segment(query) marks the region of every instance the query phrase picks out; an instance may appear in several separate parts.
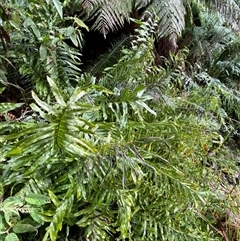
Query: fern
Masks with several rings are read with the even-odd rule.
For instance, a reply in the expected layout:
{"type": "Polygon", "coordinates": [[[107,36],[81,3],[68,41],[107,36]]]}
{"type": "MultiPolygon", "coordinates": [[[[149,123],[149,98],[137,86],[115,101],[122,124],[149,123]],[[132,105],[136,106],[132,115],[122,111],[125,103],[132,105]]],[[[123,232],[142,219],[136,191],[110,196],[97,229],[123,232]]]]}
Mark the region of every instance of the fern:
{"type": "Polygon", "coordinates": [[[117,39],[116,42],[112,44],[111,48],[105,54],[101,55],[97,61],[96,62],[92,67],[86,69],[87,72],[94,76],[98,75],[102,73],[104,69],[112,65],[117,62],[117,61],[120,57],[121,49],[122,49],[124,45],[125,47],[130,44],[131,37],[123,35],[123,36],[120,37],[118,41],[117,39]]]}
{"type": "Polygon", "coordinates": [[[153,0],[148,0],[144,1],[140,0],[135,0],[131,1],[133,2],[133,8],[134,10],[138,10],[142,8],[144,8],[153,2],[153,0]]]}
{"type": "Polygon", "coordinates": [[[173,0],[171,1],[153,1],[153,3],[148,7],[148,11],[155,12],[159,20],[158,28],[156,30],[156,35],[158,39],[164,37],[169,36],[174,39],[176,35],[177,36],[180,36],[185,25],[185,21],[184,16],[186,12],[182,1],[181,0],[175,1],[177,0],[173,0]]]}
{"type": "Polygon", "coordinates": [[[130,1],[115,1],[105,0],[99,9],[93,14],[92,18],[96,18],[96,19],[93,26],[92,27],[93,30],[99,29],[102,34],[106,37],[107,33],[111,31],[116,31],[119,27],[123,27],[126,19],[127,21],[132,9],[132,5],[130,1]]]}
{"type": "Polygon", "coordinates": [[[62,228],[62,226],[64,219],[66,219],[71,212],[72,207],[73,205],[74,197],[72,194],[71,196],[67,198],[59,205],[55,211],[55,213],[52,218],[52,220],[43,239],[43,241],[48,239],[48,236],[49,234],[52,241],[58,240],[57,239],[58,230],[59,232],[62,228]]]}
{"type": "MultiPolygon", "coordinates": [[[[67,90],[63,89],[58,78],[64,71],[65,65],[59,67],[44,61],[40,64],[50,64],[49,72],[45,74],[51,98],[47,101],[32,91],[33,102],[30,106],[33,113],[32,117],[23,118],[20,123],[2,124],[0,141],[2,154],[1,159],[1,167],[2,175],[1,186],[5,197],[22,200],[30,205],[37,205],[34,211],[26,214],[26,222],[37,222],[38,236],[28,236],[29,240],[53,240],[73,238],[95,240],[213,240],[220,239],[220,235],[214,229],[212,223],[213,219],[206,216],[207,211],[215,211],[220,209],[209,207],[218,203],[221,209],[224,205],[218,196],[212,193],[211,184],[216,183],[217,174],[203,164],[209,160],[209,152],[211,148],[221,149],[224,144],[224,138],[221,134],[221,127],[226,121],[220,96],[227,97],[228,89],[207,74],[189,76],[184,71],[184,62],[187,52],[181,51],[177,56],[172,56],[165,70],[154,65],[153,51],[155,23],[144,23],[136,21],[139,25],[138,34],[132,42],[130,48],[121,48],[119,60],[113,65],[105,68],[98,80],[89,74],[76,77],[76,87],[69,86],[67,90]],[[204,83],[201,89],[197,82],[201,77],[204,83]],[[195,84],[189,86],[183,81],[190,80],[195,84]],[[174,89],[176,83],[182,85],[174,89]],[[220,116],[214,117],[215,112],[220,116]]],[[[58,52],[51,49],[53,55],[58,52]]]]}
{"type": "Polygon", "coordinates": [[[214,62],[212,62],[210,66],[209,73],[213,76],[220,79],[221,81],[229,86],[230,86],[237,90],[238,88],[238,78],[240,73],[239,70],[239,57],[236,52],[239,50],[240,46],[240,42],[239,38],[235,38],[234,40],[230,41],[226,44],[220,49],[216,49],[214,53],[214,62]],[[227,81],[230,80],[232,81],[227,81]]]}
{"type": "Polygon", "coordinates": [[[118,29],[123,27],[125,21],[129,21],[132,11],[140,9],[144,7],[148,7],[147,9],[151,11],[153,8],[159,18],[159,26],[157,30],[158,34],[157,33],[158,37],[161,37],[175,34],[180,35],[184,27],[184,22],[185,8],[182,1],[163,1],[160,3],[157,1],[117,1],[113,2],[105,0],[106,1],[98,1],[94,2],[88,1],[84,1],[83,6],[91,6],[91,11],[87,11],[89,19],[94,19],[94,23],[91,29],[98,30],[105,36],[111,31],[115,31],[118,29]]]}
{"type": "Polygon", "coordinates": [[[237,0],[225,0],[223,1],[202,1],[205,2],[211,8],[215,8],[215,9],[226,22],[229,26],[231,26],[234,30],[239,31],[239,14],[240,8],[239,1],[237,0]]]}

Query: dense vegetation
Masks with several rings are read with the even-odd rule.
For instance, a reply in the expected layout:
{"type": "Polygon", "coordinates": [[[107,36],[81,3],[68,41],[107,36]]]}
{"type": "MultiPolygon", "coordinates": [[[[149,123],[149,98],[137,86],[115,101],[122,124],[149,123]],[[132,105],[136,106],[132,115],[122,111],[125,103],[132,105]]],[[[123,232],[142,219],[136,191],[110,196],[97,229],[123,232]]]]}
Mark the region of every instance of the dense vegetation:
{"type": "Polygon", "coordinates": [[[170,0],[60,0],[6,0],[0,3],[0,151],[0,241],[41,240],[95,241],[100,240],[195,240],[220,240],[229,241],[239,240],[240,214],[239,205],[240,155],[239,151],[240,105],[239,83],[240,77],[240,36],[239,20],[240,4],[238,0],[213,1],[170,0]]]}

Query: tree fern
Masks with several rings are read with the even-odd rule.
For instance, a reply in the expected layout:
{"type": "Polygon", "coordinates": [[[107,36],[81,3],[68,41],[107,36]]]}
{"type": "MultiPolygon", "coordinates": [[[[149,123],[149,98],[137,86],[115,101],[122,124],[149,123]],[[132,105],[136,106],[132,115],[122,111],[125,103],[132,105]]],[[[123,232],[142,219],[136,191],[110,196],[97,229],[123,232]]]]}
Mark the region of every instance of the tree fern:
{"type": "Polygon", "coordinates": [[[93,31],[95,29],[100,29],[101,33],[106,37],[106,34],[111,31],[116,31],[119,27],[123,27],[124,24],[126,19],[127,19],[130,14],[132,9],[132,5],[131,2],[127,1],[113,1],[115,2],[109,1],[104,1],[104,2],[100,9],[96,11],[97,12],[93,14],[93,18],[96,17],[95,23],[92,27],[93,31]]]}
{"type": "MultiPolygon", "coordinates": [[[[119,28],[123,27],[125,21],[129,21],[129,19],[133,10],[137,10],[144,7],[148,7],[147,9],[150,11],[154,10],[159,17],[160,21],[159,26],[157,33],[158,37],[166,36],[174,34],[180,35],[182,30],[184,26],[184,21],[185,9],[182,1],[163,1],[160,3],[157,1],[117,1],[113,3],[106,1],[97,1],[91,4],[91,8],[92,10],[87,13],[94,19],[93,29],[99,30],[104,36],[111,31],[115,31],[119,28]]],[[[90,5],[90,0],[88,4],[86,1],[83,3],[88,6],[90,5]]]]}
{"type": "Polygon", "coordinates": [[[152,0],[148,0],[144,1],[140,0],[135,0],[131,1],[133,2],[133,8],[134,10],[138,10],[147,6],[154,1],[152,0]]]}
{"type": "MultiPolygon", "coordinates": [[[[191,25],[193,18],[190,5],[194,2],[199,7],[212,10],[216,13],[219,13],[225,21],[229,21],[236,31],[238,31],[238,12],[239,5],[237,1],[231,0],[223,2],[215,1],[205,2],[207,1],[184,1],[180,0],[164,1],[152,1],[115,1],[114,4],[108,1],[84,1],[85,6],[90,6],[92,7],[82,9],[86,16],[86,21],[93,20],[94,22],[92,28],[101,32],[105,37],[110,31],[115,31],[123,27],[126,21],[129,21],[131,16],[140,17],[144,17],[148,19],[152,16],[157,15],[159,20],[159,24],[155,31],[157,39],[156,58],[157,59],[161,56],[169,58],[169,52],[175,53],[178,47],[177,44],[178,37],[180,37],[185,26],[185,16],[188,20],[188,24],[191,25]],[[135,12],[141,9],[144,9],[142,14],[139,16],[135,12]]],[[[163,60],[157,60],[158,63],[162,65],[163,60]]]]}
{"type": "Polygon", "coordinates": [[[156,30],[156,36],[159,38],[169,36],[174,39],[176,36],[180,36],[185,25],[185,21],[184,16],[186,12],[185,11],[185,6],[183,5],[183,1],[179,0],[178,1],[174,0],[172,1],[153,1],[153,3],[148,7],[148,11],[155,12],[159,20],[159,24],[157,29],[156,30]]]}

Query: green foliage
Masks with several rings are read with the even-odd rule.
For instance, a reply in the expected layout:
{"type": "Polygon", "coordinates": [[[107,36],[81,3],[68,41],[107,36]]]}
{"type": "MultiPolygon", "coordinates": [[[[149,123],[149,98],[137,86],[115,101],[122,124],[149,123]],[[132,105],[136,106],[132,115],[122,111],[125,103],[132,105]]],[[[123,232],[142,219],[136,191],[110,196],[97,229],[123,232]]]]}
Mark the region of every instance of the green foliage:
{"type": "MultiPolygon", "coordinates": [[[[77,87],[69,89],[68,94],[60,89],[53,78],[46,77],[52,94],[51,104],[44,101],[33,92],[32,96],[35,102],[30,105],[37,118],[27,118],[20,123],[11,123],[15,127],[8,133],[9,127],[2,130],[1,139],[4,165],[1,167],[3,171],[2,184],[4,190],[11,186],[11,191],[4,200],[3,205],[10,200],[14,200],[10,206],[17,216],[16,222],[12,225],[6,217],[4,222],[11,227],[10,232],[5,234],[7,240],[16,233],[20,241],[22,231],[29,232],[46,227],[46,233],[39,232],[39,237],[43,240],[58,240],[63,235],[75,238],[71,231],[76,226],[80,237],[91,240],[138,240],[168,240],[171,236],[171,240],[216,240],[216,235],[210,228],[210,223],[201,218],[205,211],[204,204],[212,195],[207,182],[203,182],[208,176],[201,166],[201,162],[206,158],[205,144],[211,145],[212,139],[218,137],[217,130],[209,125],[204,115],[187,111],[183,114],[181,110],[189,105],[183,98],[173,92],[173,77],[178,69],[171,72],[154,67],[152,48],[155,24],[141,23],[139,35],[132,43],[131,49],[122,49],[120,61],[105,70],[103,76],[95,84],[95,78],[88,75],[82,76],[77,87]],[[26,222],[17,207],[26,210],[25,214],[28,221],[26,222]]],[[[8,209],[1,209],[9,216],[13,212],[8,209]]],[[[4,230],[8,230],[6,225],[4,230]]]]}
{"type": "MultiPolygon", "coordinates": [[[[185,9],[191,7],[184,1],[174,1],[157,3],[157,1],[117,1],[114,6],[112,2],[102,0],[66,1],[62,2],[55,0],[51,2],[20,1],[22,10],[13,3],[9,4],[14,16],[5,24],[16,41],[17,48],[12,47],[11,57],[15,56],[21,72],[28,75],[36,85],[32,94],[30,112],[18,120],[0,122],[0,170],[1,174],[0,205],[0,238],[8,240],[69,240],[220,240],[225,233],[220,233],[216,224],[216,215],[224,216],[227,207],[238,213],[237,203],[233,202],[232,194],[221,191],[219,186],[225,185],[222,175],[233,180],[236,170],[235,156],[231,154],[225,145],[238,130],[235,122],[239,122],[239,96],[237,91],[233,91],[215,75],[214,69],[222,60],[229,64],[229,54],[233,54],[235,62],[239,59],[230,46],[238,46],[235,36],[229,29],[224,29],[225,41],[219,51],[215,48],[209,59],[198,49],[199,59],[194,65],[185,60],[191,58],[186,49],[180,50],[177,55],[170,55],[165,69],[155,66],[153,47],[156,36],[180,35],[185,23],[185,9]],[[110,53],[106,59],[101,59],[91,73],[79,73],[79,51],[66,45],[69,40],[79,48],[83,42],[81,28],[89,29],[78,17],[68,16],[68,12],[75,11],[73,6],[81,6],[79,15],[85,20],[95,19],[94,29],[100,30],[104,34],[123,26],[125,20],[130,20],[129,15],[133,9],[150,8],[149,4],[155,6],[155,10],[160,19],[144,23],[138,20],[134,20],[139,26],[137,34],[132,40],[130,46],[123,48],[121,42],[114,49],[120,54],[110,53]],[[236,45],[228,42],[227,37],[236,40],[236,45]],[[113,59],[117,60],[114,64],[109,64],[113,59]],[[19,56],[14,52],[19,48],[19,56]],[[167,28],[160,30],[162,25],[167,28]]],[[[2,103],[0,107],[5,113],[21,106],[21,103],[2,103]]],[[[199,34],[203,39],[208,35],[206,30],[210,19],[199,34]]],[[[219,33],[217,28],[212,33],[219,33]]]]}
{"type": "Polygon", "coordinates": [[[27,3],[23,1],[19,3],[5,3],[2,7],[11,9],[11,19],[5,22],[5,24],[12,33],[12,43],[10,46],[9,58],[15,62],[20,70],[20,73],[28,76],[29,81],[34,84],[35,88],[41,96],[48,97],[48,88],[45,81],[42,80],[48,75],[57,80],[57,84],[61,87],[70,87],[72,82],[76,80],[76,76],[79,74],[80,70],[79,66],[80,62],[80,53],[74,48],[66,44],[66,41],[71,41],[73,45],[81,50],[83,42],[81,30],[89,28],[82,21],[76,17],[67,16],[63,16],[63,6],[59,1],[55,1],[47,3],[31,1],[27,3]]]}
{"type": "MultiPolygon", "coordinates": [[[[16,195],[11,197],[6,198],[2,203],[1,201],[0,210],[0,234],[1,240],[20,240],[16,234],[19,234],[33,232],[37,233],[37,229],[39,225],[44,224],[40,214],[41,210],[41,206],[42,206],[50,201],[48,197],[43,195],[30,193],[24,196],[24,197],[20,195],[16,195]],[[29,219],[29,217],[21,218],[21,214],[28,214],[33,219],[29,219]]],[[[2,197],[2,192],[1,195],[2,197]]]]}
{"type": "Polygon", "coordinates": [[[148,11],[155,12],[159,20],[158,27],[156,31],[157,38],[165,37],[169,35],[171,39],[181,35],[181,33],[185,26],[185,21],[184,16],[186,12],[185,7],[182,0],[160,1],[154,0],[150,6],[148,7],[148,11]]]}
{"type": "Polygon", "coordinates": [[[239,35],[231,29],[227,27],[224,18],[221,18],[214,13],[207,13],[202,10],[199,13],[199,19],[201,23],[201,26],[197,26],[192,33],[189,43],[190,53],[188,57],[188,61],[194,61],[195,63],[190,71],[191,75],[187,82],[188,87],[193,85],[196,92],[201,94],[197,97],[208,105],[207,110],[213,112],[217,118],[222,119],[221,124],[224,125],[223,129],[230,130],[234,129],[233,133],[237,134],[239,127],[239,91],[238,83],[239,75],[239,57],[238,53],[239,45],[239,35]],[[211,100],[209,103],[209,95],[211,100]]]}
{"type": "Polygon", "coordinates": [[[93,65],[91,62],[91,66],[84,69],[87,72],[94,76],[99,75],[104,71],[104,69],[110,66],[111,66],[119,60],[122,48],[127,46],[130,45],[130,40],[133,39],[129,36],[126,36],[124,35],[120,37],[115,43],[111,44],[111,48],[104,54],[100,56],[99,57],[93,65]]]}
{"type": "Polygon", "coordinates": [[[209,69],[209,73],[213,76],[217,78],[222,82],[232,89],[239,90],[238,83],[239,85],[238,80],[240,76],[239,55],[237,54],[240,48],[240,37],[235,37],[237,38],[234,38],[223,46],[220,50],[215,50],[214,53],[214,60],[211,64],[209,69]]]}
{"type": "MultiPolygon", "coordinates": [[[[146,6],[152,1],[149,0],[145,1],[133,0],[127,1],[123,1],[117,0],[113,2],[108,0],[85,0],[80,4],[78,4],[81,10],[81,14],[84,20],[89,20],[94,19],[94,23],[92,27],[93,30],[97,30],[101,32],[105,37],[110,32],[115,31],[123,27],[126,21],[130,22],[130,16],[133,10],[137,10],[146,6]]],[[[75,1],[69,5],[76,5],[75,1]]]]}
{"type": "Polygon", "coordinates": [[[222,19],[225,21],[226,25],[237,31],[239,31],[239,18],[240,4],[239,0],[228,0],[222,1],[219,0],[215,1],[201,1],[206,4],[210,10],[211,11],[217,11],[222,19]]]}

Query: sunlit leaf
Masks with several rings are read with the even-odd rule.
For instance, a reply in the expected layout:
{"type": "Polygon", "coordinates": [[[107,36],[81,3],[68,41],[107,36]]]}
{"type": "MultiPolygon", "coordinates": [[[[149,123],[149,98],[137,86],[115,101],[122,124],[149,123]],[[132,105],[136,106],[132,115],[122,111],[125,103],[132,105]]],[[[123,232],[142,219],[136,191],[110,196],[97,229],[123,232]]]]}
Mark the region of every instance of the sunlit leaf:
{"type": "Polygon", "coordinates": [[[18,237],[15,233],[10,233],[5,237],[4,241],[20,241],[18,237]]]}
{"type": "Polygon", "coordinates": [[[41,60],[43,61],[46,60],[47,56],[47,49],[45,45],[44,47],[43,43],[40,47],[39,51],[41,60]]]}
{"type": "Polygon", "coordinates": [[[23,103],[9,103],[5,102],[7,103],[2,102],[1,104],[0,102],[0,113],[5,113],[17,108],[23,105],[23,103]]]}
{"type": "Polygon", "coordinates": [[[60,2],[57,0],[53,0],[53,4],[54,4],[57,10],[57,11],[61,18],[63,18],[63,13],[62,6],[61,2],[60,2]]]}
{"type": "Polygon", "coordinates": [[[48,193],[51,200],[57,208],[59,205],[60,207],[61,203],[58,199],[56,195],[50,190],[48,190],[48,193]]]}
{"type": "Polygon", "coordinates": [[[74,17],[74,21],[76,22],[79,27],[82,27],[89,31],[89,28],[88,27],[83,21],[76,17],[74,17]]]}
{"type": "Polygon", "coordinates": [[[49,197],[48,197],[44,195],[31,193],[32,194],[28,194],[25,198],[25,201],[30,204],[34,205],[41,206],[45,204],[50,202],[49,197]]]}
{"type": "Polygon", "coordinates": [[[81,88],[77,88],[73,94],[70,98],[68,102],[69,104],[74,103],[84,96],[85,95],[88,93],[83,89],[81,88]]]}
{"type": "Polygon", "coordinates": [[[56,85],[56,84],[51,78],[47,76],[47,80],[49,84],[56,99],[58,103],[62,106],[66,106],[66,104],[63,98],[61,93],[60,92],[60,91],[56,85]]]}
{"type": "Polygon", "coordinates": [[[53,108],[49,105],[43,101],[39,99],[39,98],[32,90],[32,96],[34,100],[35,100],[38,105],[50,114],[54,112],[53,108]]]}

